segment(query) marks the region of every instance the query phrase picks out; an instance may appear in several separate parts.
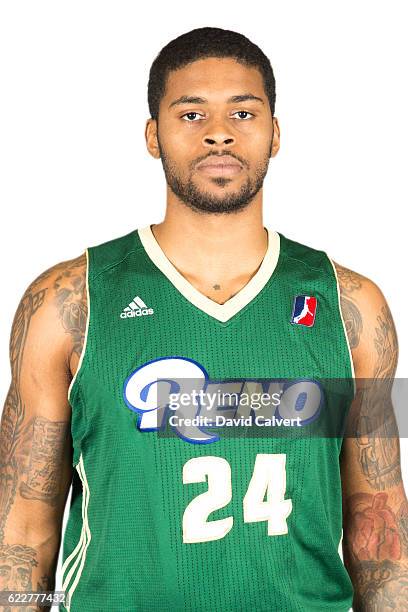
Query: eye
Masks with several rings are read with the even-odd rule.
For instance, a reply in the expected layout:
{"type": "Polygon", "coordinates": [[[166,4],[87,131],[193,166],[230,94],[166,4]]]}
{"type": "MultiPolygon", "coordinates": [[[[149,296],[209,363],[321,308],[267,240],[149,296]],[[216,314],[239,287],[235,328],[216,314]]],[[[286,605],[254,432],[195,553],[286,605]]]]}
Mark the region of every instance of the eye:
{"type": "MultiPolygon", "coordinates": [[[[251,115],[253,117],[254,115],[253,114],[248,112],[249,111],[240,110],[242,111],[238,111],[235,113],[233,114],[242,114],[251,115]]],[[[245,118],[241,117],[240,118],[240,119],[244,119],[245,121],[245,118]]]]}
{"type": "MultiPolygon", "coordinates": [[[[181,117],[182,119],[186,117],[190,117],[195,115],[196,116],[201,116],[196,112],[194,112],[192,111],[187,113],[181,117]]],[[[195,120],[194,118],[190,121],[190,119],[184,119],[189,122],[194,122],[195,120]]]]}

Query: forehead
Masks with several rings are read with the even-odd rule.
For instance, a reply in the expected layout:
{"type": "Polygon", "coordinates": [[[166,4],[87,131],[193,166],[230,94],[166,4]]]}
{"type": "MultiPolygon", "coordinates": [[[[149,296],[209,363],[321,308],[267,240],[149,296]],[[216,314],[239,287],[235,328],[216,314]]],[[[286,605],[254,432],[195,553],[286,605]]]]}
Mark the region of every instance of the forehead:
{"type": "Polygon", "coordinates": [[[232,58],[208,58],[198,60],[181,68],[171,72],[167,80],[165,94],[163,98],[164,103],[175,97],[194,94],[202,96],[209,100],[220,101],[234,95],[242,94],[249,91],[253,94],[266,99],[262,75],[256,67],[247,66],[238,62],[232,58]]]}

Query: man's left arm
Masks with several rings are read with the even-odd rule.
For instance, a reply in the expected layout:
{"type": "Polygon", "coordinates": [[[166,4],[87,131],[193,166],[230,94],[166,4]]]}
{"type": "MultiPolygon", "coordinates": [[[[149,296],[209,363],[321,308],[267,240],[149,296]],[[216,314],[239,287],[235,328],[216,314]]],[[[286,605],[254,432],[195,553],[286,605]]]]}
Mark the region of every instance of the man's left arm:
{"type": "Polygon", "coordinates": [[[398,342],[392,315],[382,292],[371,280],[335,263],[340,287],[341,307],[353,359],[356,381],[356,395],[350,409],[348,424],[340,455],[343,499],[343,550],[344,562],[352,580],[354,591],[353,610],[357,612],[396,610],[408,610],[408,504],[401,473],[399,435],[391,400],[391,389],[396,370],[398,357],[398,342]]]}

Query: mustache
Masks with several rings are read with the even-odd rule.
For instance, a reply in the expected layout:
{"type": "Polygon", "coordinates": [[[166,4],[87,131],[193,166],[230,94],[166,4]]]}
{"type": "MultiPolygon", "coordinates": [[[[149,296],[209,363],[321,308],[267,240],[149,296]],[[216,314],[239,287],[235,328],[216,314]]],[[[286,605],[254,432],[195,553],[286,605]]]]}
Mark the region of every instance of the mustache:
{"type": "Polygon", "coordinates": [[[205,156],[198,158],[191,163],[191,169],[193,169],[200,163],[207,160],[208,159],[216,159],[219,157],[227,157],[225,156],[231,157],[241,163],[243,167],[247,167],[247,162],[238,156],[233,154],[230,152],[221,152],[217,153],[211,153],[205,156]]]}

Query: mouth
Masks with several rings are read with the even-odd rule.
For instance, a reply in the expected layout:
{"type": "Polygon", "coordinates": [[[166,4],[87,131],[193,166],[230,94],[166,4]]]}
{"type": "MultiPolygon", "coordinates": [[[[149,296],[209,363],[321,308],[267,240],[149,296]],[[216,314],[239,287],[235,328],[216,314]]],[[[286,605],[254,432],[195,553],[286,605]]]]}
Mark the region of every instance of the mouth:
{"type": "Polygon", "coordinates": [[[208,158],[196,166],[196,169],[203,174],[213,176],[229,176],[239,174],[242,170],[242,165],[236,160],[230,156],[215,156],[213,155],[208,158]]]}

